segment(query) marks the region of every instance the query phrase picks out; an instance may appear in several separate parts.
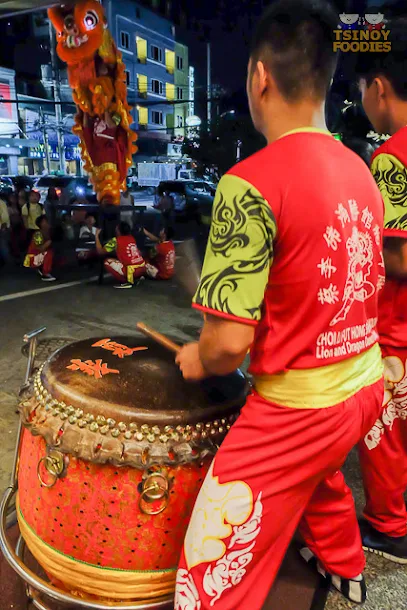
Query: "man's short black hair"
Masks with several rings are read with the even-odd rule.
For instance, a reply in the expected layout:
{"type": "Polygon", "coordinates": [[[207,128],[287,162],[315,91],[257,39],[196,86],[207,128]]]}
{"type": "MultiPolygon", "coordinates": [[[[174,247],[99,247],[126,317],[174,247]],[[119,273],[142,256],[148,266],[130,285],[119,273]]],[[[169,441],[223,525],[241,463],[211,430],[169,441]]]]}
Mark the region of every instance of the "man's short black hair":
{"type": "Polygon", "coordinates": [[[119,231],[122,236],[126,236],[131,235],[131,229],[130,225],[126,222],[123,221],[119,223],[118,227],[119,231]]]}
{"type": "Polygon", "coordinates": [[[269,68],[282,95],[289,101],[297,101],[303,98],[324,99],[328,90],[336,68],[336,54],[333,49],[334,31],[337,27],[338,17],[327,0],[278,0],[267,9],[258,25],[252,44],[251,55],[253,61],[262,60],[269,68]]]}
{"type": "Polygon", "coordinates": [[[391,44],[391,51],[386,52],[364,53],[359,53],[356,65],[356,72],[359,79],[365,79],[369,87],[375,78],[381,76],[385,77],[391,84],[397,96],[402,100],[407,101],[407,16],[394,18],[386,23],[386,28],[389,32],[389,36],[388,40],[391,44]]]}
{"type": "Polygon", "coordinates": [[[37,216],[36,223],[37,227],[40,228],[41,228],[41,225],[44,220],[48,220],[47,219],[46,215],[42,215],[38,217],[37,216]]]}
{"type": "Polygon", "coordinates": [[[94,218],[96,220],[95,214],[91,213],[92,212],[87,212],[85,218],[85,219],[94,218]]]}

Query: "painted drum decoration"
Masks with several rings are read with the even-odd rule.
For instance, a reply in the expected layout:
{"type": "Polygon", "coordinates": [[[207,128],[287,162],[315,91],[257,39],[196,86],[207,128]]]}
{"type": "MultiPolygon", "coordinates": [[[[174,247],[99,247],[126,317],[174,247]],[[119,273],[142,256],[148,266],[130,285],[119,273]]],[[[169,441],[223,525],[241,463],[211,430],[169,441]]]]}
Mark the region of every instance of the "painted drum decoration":
{"type": "Polygon", "coordinates": [[[174,355],[152,342],[134,337],[87,339],[67,346],[54,354],[35,376],[33,396],[19,407],[25,429],[20,453],[18,511],[20,530],[30,550],[55,585],[78,596],[115,601],[158,600],[173,593],[177,566],[185,533],[198,491],[217,449],[237,417],[246,397],[248,387],[245,377],[238,371],[226,377],[210,379],[200,384],[189,384],[184,381],[174,361],[174,355]]]}

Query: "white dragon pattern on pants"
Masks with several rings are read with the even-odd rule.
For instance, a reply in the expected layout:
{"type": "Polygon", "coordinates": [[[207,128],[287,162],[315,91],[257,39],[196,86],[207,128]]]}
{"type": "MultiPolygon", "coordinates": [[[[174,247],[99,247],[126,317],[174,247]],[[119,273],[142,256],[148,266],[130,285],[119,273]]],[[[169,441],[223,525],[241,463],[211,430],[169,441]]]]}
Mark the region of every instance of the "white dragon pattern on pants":
{"type": "Polygon", "coordinates": [[[254,503],[251,488],[242,481],[233,481],[223,484],[219,483],[218,477],[214,476],[212,463],[197,499],[184,544],[184,552],[187,569],[179,568],[177,576],[175,610],[200,610],[201,604],[197,587],[191,572],[194,567],[204,564],[208,564],[202,583],[203,590],[211,600],[209,605],[213,606],[220,598],[225,591],[240,583],[246,572],[246,568],[253,558],[253,549],[260,531],[263,508],[261,491],[254,503]]]}
{"type": "Polygon", "coordinates": [[[246,566],[253,560],[253,553],[251,552],[255,545],[257,537],[261,529],[261,522],[263,507],[261,501],[261,492],[256,501],[252,517],[248,522],[241,526],[235,526],[233,529],[233,535],[229,543],[228,552],[224,557],[218,560],[213,568],[210,564],[205,572],[203,584],[204,589],[208,596],[213,598],[210,603],[211,607],[220,598],[224,591],[240,583],[246,572],[246,566]],[[248,545],[243,548],[236,548],[237,545],[248,545]]]}
{"type": "Polygon", "coordinates": [[[375,423],[373,427],[365,437],[364,441],[369,449],[372,450],[378,446],[385,431],[385,425],[391,430],[394,422],[397,419],[407,420],[407,378],[406,374],[407,362],[403,363],[401,359],[396,356],[389,356],[384,358],[384,370],[385,390],[382,415],[375,423]]]}

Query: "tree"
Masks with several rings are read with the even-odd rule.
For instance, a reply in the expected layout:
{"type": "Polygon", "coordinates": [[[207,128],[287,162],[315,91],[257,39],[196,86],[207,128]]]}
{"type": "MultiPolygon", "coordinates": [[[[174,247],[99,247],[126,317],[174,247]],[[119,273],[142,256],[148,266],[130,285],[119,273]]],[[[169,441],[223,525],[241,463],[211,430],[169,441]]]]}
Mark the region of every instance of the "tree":
{"type": "Polygon", "coordinates": [[[255,131],[250,116],[246,115],[235,116],[230,113],[225,113],[212,124],[210,132],[207,131],[207,125],[202,124],[200,138],[186,138],[183,147],[183,153],[192,159],[197,165],[197,173],[202,176],[209,169],[218,173],[218,177],[224,174],[236,163],[238,155],[238,146],[240,150],[240,160],[244,159],[264,147],[266,143],[264,138],[255,131]]]}

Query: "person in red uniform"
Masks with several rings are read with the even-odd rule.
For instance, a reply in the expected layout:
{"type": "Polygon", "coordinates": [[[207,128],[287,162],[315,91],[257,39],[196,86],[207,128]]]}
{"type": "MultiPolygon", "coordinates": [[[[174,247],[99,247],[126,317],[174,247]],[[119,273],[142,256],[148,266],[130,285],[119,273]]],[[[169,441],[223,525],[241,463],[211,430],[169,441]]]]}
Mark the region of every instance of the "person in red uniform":
{"type": "Polygon", "coordinates": [[[52,274],[53,257],[52,242],[50,232],[50,227],[46,215],[41,215],[36,220],[38,230],[34,232],[24,262],[24,267],[37,269],[42,281],[49,282],[55,281],[56,279],[52,274]]]}
{"type": "Polygon", "coordinates": [[[404,496],[407,486],[407,237],[407,18],[394,19],[390,25],[392,49],[389,53],[366,53],[358,66],[364,108],[377,133],[391,134],[390,139],[377,149],[372,158],[372,172],[381,192],[385,206],[384,231],[384,259],[386,271],[386,282],[379,301],[379,334],[384,361],[385,393],[382,413],[360,446],[360,454],[366,499],[364,519],[360,524],[364,548],[397,562],[407,564],[407,512],[404,496]]]}
{"type": "Polygon", "coordinates": [[[155,236],[145,229],[143,234],[156,244],[146,262],[146,266],[147,276],[152,279],[159,280],[167,280],[173,278],[175,267],[175,248],[173,240],[174,231],[171,227],[161,229],[159,237],[155,236]]]}
{"type": "Polygon", "coordinates": [[[146,271],[145,262],[137,246],[135,238],[131,234],[131,229],[127,222],[120,222],[116,230],[116,237],[110,240],[103,246],[100,240],[100,228],[96,233],[96,245],[97,251],[100,256],[108,256],[104,262],[104,268],[120,283],[113,287],[124,289],[132,288],[139,279],[144,276],[146,271]],[[110,256],[115,253],[115,258],[110,256]]]}
{"type": "Polygon", "coordinates": [[[199,493],[185,539],[177,577],[175,610],[236,610],[261,610],[298,525],[307,546],[302,551],[303,558],[320,562],[318,568],[350,600],[361,603],[367,594],[363,576],[365,561],[353,498],[340,470],[351,448],[365,435],[380,412],[383,394],[383,370],[377,332],[378,294],[384,280],[382,261],[383,206],[380,194],[366,164],[330,134],[325,127],[325,99],[337,64],[331,41],[337,18],[327,3],[310,0],[280,0],[271,4],[258,26],[250,58],[247,89],[252,117],[256,128],[266,137],[269,146],[232,168],[220,181],[214,204],[210,236],[200,282],[193,306],[206,315],[199,341],[185,346],[176,358],[185,379],[193,382],[211,375],[226,375],[242,364],[249,348],[254,389],[216,456],[199,493]]]}

